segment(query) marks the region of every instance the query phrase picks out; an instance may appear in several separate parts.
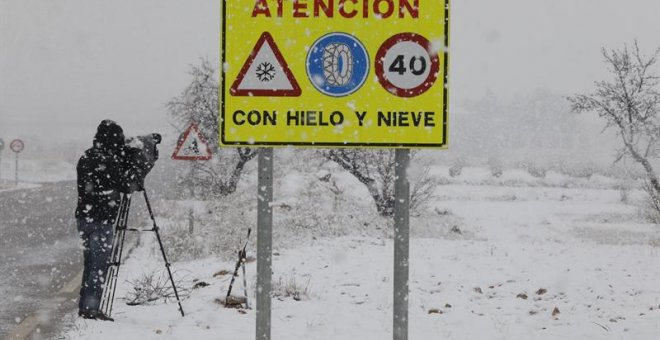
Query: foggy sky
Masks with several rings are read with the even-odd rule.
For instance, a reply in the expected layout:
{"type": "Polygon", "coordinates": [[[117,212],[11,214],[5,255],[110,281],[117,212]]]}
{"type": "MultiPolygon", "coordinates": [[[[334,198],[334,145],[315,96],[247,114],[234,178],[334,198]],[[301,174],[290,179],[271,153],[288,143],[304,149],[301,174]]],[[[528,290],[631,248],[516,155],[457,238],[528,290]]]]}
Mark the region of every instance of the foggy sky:
{"type": "MultiPolygon", "coordinates": [[[[187,69],[202,57],[216,61],[219,57],[220,0],[0,0],[0,133],[6,139],[28,133],[37,133],[57,139],[88,138],[102,118],[112,118],[123,124],[128,134],[167,129],[168,119],[163,104],[182,89],[188,80],[187,69]]],[[[539,89],[565,94],[589,90],[594,81],[606,76],[599,51],[602,46],[620,47],[636,38],[646,52],[660,45],[660,0],[453,0],[451,12],[450,82],[451,108],[467,99],[479,98],[489,91],[502,98],[539,89]]]]}

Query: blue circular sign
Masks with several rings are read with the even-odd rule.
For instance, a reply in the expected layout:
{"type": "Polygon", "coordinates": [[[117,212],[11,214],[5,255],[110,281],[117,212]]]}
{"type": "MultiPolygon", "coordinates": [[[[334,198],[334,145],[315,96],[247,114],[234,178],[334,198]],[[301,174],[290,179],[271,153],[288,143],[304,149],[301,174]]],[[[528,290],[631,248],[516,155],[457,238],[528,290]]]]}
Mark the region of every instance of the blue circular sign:
{"type": "Polygon", "coordinates": [[[369,71],[369,59],[367,51],[363,44],[356,38],[350,34],[336,32],[325,35],[315,41],[307,55],[306,66],[308,77],[313,86],[322,93],[334,97],[340,97],[348,95],[358,90],[366,81],[369,71]]]}

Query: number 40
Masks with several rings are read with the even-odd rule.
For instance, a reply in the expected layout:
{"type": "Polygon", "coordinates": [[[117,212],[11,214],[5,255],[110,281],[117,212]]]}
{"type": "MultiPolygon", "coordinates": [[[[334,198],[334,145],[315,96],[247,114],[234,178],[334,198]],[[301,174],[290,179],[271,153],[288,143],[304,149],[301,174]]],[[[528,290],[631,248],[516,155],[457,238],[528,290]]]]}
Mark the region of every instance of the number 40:
{"type": "Polygon", "coordinates": [[[417,76],[421,75],[425,72],[427,65],[426,59],[424,57],[420,57],[414,56],[410,59],[408,69],[406,69],[405,64],[405,55],[397,55],[391,64],[388,69],[391,72],[395,72],[401,75],[405,74],[409,69],[412,74],[417,76]],[[419,62],[416,61],[419,60],[419,62]]]}

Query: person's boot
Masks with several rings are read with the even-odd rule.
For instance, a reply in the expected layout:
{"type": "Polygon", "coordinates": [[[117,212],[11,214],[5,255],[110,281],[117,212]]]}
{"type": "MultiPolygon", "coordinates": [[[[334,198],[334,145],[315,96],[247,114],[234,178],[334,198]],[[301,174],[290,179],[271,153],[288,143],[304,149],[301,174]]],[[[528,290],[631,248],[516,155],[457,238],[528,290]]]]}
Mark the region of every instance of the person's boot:
{"type": "Polygon", "coordinates": [[[99,311],[98,312],[95,316],[96,321],[97,320],[106,321],[114,322],[114,319],[104,314],[103,312],[99,311]]]}
{"type": "Polygon", "coordinates": [[[85,319],[99,320],[104,321],[109,321],[114,322],[114,319],[106,315],[102,312],[98,310],[82,310],[77,314],[81,317],[85,319]]]}
{"type": "Polygon", "coordinates": [[[79,311],[78,315],[83,318],[86,319],[94,319],[96,318],[92,315],[91,311],[87,310],[79,310],[79,311]]]}

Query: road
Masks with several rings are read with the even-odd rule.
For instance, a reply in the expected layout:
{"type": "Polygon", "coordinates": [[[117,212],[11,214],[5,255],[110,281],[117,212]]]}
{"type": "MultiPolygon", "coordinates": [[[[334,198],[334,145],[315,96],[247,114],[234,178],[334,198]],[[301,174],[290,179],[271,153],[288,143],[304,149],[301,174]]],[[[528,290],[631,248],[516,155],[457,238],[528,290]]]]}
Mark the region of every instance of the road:
{"type": "MultiPolygon", "coordinates": [[[[58,183],[42,184],[39,188],[23,190],[0,192],[0,301],[0,339],[5,338],[22,321],[31,316],[37,316],[42,334],[48,339],[48,332],[53,332],[57,323],[52,320],[61,320],[62,307],[56,307],[65,300],[57,293],[80,272],[82,259],[81,243],[75,227],[74,211],[76,201],[75,182],[60,182],[58,183]]],[[[64,306],[70,310],[75,304],[69,295],[64,306]]]]}

